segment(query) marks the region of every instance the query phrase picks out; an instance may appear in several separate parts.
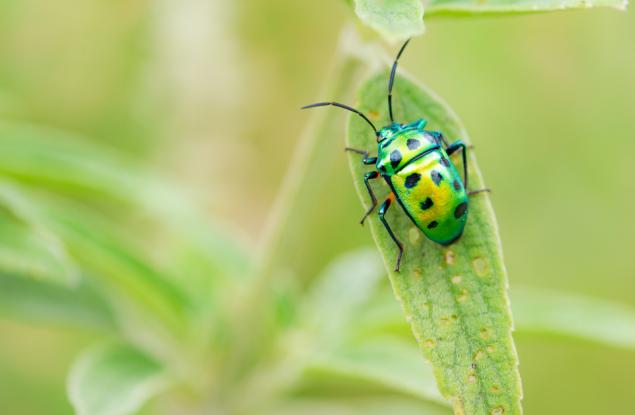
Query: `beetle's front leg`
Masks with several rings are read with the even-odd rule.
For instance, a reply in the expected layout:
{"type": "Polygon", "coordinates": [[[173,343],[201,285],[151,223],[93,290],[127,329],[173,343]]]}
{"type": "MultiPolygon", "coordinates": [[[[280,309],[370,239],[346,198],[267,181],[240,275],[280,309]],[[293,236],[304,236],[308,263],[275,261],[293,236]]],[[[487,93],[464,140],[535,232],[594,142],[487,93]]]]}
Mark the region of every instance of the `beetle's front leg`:
{"type": "Polygon", "coordinates": [[[376,171],[372,171],[365,174],[364,178],[364,182],[372,201],[372,205],[371,206],[364,215],[360,222],[361,225],[363,225],[365,220],[372,212],[377,205],[377,200],[375,195],[370,185],[369,180],[378,178],[380,174],[376,171]]]}
{"type": "Polygon", "coordinates": [[[389,225],[385,219],[385,214],[390,206],[395,197],[394,193],[391,193],[381,206],[379,210],[378,215],[382,223],[397,246],[398,246],[399,252],[395,269],[396,272],[399,272],[400,267],[400,263],[404,250],[403,245],[395,235],[389,225]]]}
{"type": "Polygon", "coordinates": [[[346,147],[344,151],[348,151],[356,153],[365,156],[362,160],[363,163],[367,165],[371,165],[376,163],[377,161],[377,157],[369,157],[369,152],[364,150],[362,150],[346,147]]]}

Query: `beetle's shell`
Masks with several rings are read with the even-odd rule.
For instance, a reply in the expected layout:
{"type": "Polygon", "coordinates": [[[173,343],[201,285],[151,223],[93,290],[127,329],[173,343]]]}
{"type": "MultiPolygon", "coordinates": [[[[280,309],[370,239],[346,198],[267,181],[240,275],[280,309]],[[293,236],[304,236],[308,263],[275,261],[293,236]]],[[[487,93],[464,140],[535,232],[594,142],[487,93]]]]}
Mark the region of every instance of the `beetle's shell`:
{"type": "Polygon", "coordinates": [[[459,174],[443,149],[439,149],[429,153],[409,164],[395,174],[391,175],[387,179],[401,205],[409,216],[428,238],[437,243],[445,245],[452,243],[462,235],[467,220],[468,198],[459,174]]]}
{"type": "Polygon", "coordinates": [[[437,138],[434,134],[423,129],[424,124],[420,121],[402,126],[397,124],[382,129],[382,133],[388,129],[389,138],[379,144],[377,165],[376,166],[395,194],[396,198],[408,215],[428,238],[437,243],[445,245],[452,243],[462,235],[468,216],[468,196],[461,177],[437,138]]]}

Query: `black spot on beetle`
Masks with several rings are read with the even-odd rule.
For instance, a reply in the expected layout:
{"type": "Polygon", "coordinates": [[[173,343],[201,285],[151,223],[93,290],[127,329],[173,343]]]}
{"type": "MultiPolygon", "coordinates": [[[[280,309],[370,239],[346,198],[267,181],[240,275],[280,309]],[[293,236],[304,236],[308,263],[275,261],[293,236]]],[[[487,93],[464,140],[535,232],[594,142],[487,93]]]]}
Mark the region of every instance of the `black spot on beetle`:
{"type": "Polygon", "coordinates": [[[431,222],[427,225],[428,230],[429,229],[433,229],[437,227],[438,226],[438,222],[437,221],[433,221],[431,222]]]}
{"type": "Polygon", "coordinates": [[[454,212],[454,215],[457,219],[463,216],[467,210],[468,206],[466,202],[463,202],[457,206],[454,212]]]}
{"type": "Polygon", "coordinates": [[[458,180],[454,180],[453,185],[455,190],[460,191],[462,187],[459,181],[458,180]]]}
{"type": "Polygon", "coordinates": [[[443,176],[437,171],[436,170],[432,170],[431,174],[431,178],[435,185],[439,186],[440,182],[443,180],[443,176]]]}
{"type": "Polygon", "coordinates": [[[393,168],[397,167],[400,163],[402,159],[402,156],[399,150],[394,150],[390,153],[390,157],[391,165],[393,168]]]}
{"type": "Polygon", "coordinates": [[[405,187],[409,189],[415,187],[418,183],[422,176],[418,173],[413,173],[406,177],[405,182],[405,187]]]}
{"type": "Polygon", "coordinates": [[[420,147],[421,144],[419,140],[410,138],[412,139],[410,139],[407,140],[407,146],[410,150],[414,150],[420,147]]]}
{"type": "Polygon", "coordinates": [[[444,157],[441,157],[440,161],[440,165],[441,164],[446,167],[450,167],[450,163],[448,159],[444,157]]]}
{"type": "Polygon", "coordinates": [[[422,210],[426,210],[432,207],[434,203],[430,197],[427,197],[426,200],[420,203],[420,206],[422,210]]]}

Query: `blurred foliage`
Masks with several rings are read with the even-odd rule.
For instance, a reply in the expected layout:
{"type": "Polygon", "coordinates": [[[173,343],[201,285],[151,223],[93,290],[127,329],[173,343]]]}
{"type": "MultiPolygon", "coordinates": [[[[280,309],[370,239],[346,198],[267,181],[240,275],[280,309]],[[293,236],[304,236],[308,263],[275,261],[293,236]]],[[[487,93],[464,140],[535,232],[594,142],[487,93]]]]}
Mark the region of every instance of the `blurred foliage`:
{"type": "MultiPolygon", "coordinates": [[[[130,2],[6,0],[0,12],[0,176],[0,313],[0,413],[67,414],[73,411],[64,394],[67,373],[81,350],[88,350],[73,373],[95,354],[93,344],[126,344],[124,357],[140,363],[107,373],[107,382],[133,375],[128,381],[148,380],[157,366],[170,386],[139,413],[201,413],[218,407],[240,413],[448,413],[387,286],[375,254],[362,250],[333,261],[339,254],[370,244],[369,235],[355,223],[360,208],[343,158],[343,117],[328,118],[319,138],[320,173],[310,169],[309,201],[293,214],[291,234],[262,301],[266,309],[259,342],[244,350],[251,358],[234,367],[232,344],[244,334],[235,332],[253,267],[251,261],[270,205],[305,120],[297,111],[324,79],[325,62],[331,61],[340,26],[352,15],[345,2],[252,1],[239,3],[195,0],[130,2]],[[338,299],[328,287],[354,283],[360,299],[338,299]],[[318,318],[326,310],[335,314],[329,320],[318,318]]],[[[635,241],[632,121],[635,92],[635,57],[626,52],[635,36],[632,11],[621,15],[608,10],[498,19],[429,20],[425,37],[404,57],[403,66],[445,95],[468,126],[498,213],[512,287],[522,283],[536,287],[512,296],[528,413],[587,413],[622,412],[633,405],[633,308],[612,301],[635,305],[632,252],[635,241]],[[611,153],[597,151],[602,143],[610,143],[611,153]]],[[[130,400],[131,409],[150,393],[135,393],[130,400]]],[[[333,98],[345,100],[350,91],[342,88],[333,98]]]]}

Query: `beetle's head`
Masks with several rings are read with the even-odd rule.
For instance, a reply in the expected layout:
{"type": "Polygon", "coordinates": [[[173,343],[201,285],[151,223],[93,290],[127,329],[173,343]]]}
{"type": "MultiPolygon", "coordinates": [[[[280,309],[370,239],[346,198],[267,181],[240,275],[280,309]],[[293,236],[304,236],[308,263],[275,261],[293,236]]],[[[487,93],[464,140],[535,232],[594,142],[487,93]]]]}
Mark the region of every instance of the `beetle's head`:
{"type": "Polygon", "coordinates": [[[380,142],[391,138],[396,134],[402,129],[402,125],[397,123],[393,123],[392,125],[386,126],[379,130],[379,131],[377,135],[377,141],[380,142]]]}

